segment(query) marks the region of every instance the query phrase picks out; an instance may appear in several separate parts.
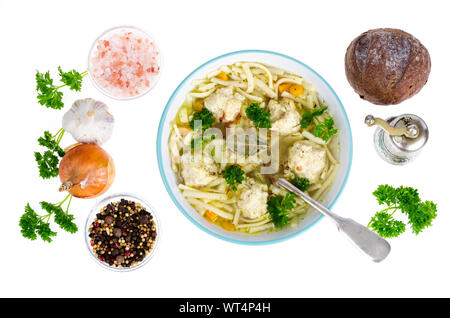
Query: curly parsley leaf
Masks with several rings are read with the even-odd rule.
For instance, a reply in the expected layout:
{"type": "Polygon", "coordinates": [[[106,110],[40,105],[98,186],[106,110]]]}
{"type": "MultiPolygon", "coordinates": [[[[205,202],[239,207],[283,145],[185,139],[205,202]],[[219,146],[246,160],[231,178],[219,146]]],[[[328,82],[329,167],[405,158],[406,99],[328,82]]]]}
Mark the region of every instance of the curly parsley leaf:
{"type": "Polygon", "coordinates": [[[214,121],[213,113],[209,110],[207,108],[203,108],[200,112],[195,112],[192,119],[189,124],[191,129],[197,129],[201,128],[204,131],[209,128],[213,125],[214,121]]]}
{"type": "Polygon", "coordinates": [[[309,188],[310,184],[310,180],[306,178],[302,177],[295,177],[295,178],[291,180],[291,183],[300,190],[304,192],[305,191],[309,188]]]}
{"type": "Polygon", "coordinates": [[[373,192],[373,194],[376,198],[379,204],[380,205],[381,205],[385,204],[389,206],[393,205],[397,203],[397,189],[390,186],[386,184],[387,185],[379,185],[377,189],[373,192]]]}
{"type": "Polygon", "coordinates": [[[334,135],[339,131],[334,127],[334,120],[331,118],[327,118],[329,119],[325,119],[322,123],[317,124],[314,128],[313,133],[314,136],[321,138],[326,142],[334,135]]]}
{"type": "Polygon", "coordinates": [[[248,118],[253,121],[253,122],[257,128],[271,128],[270,113],[265,111],[262,107],[260,107],[258,103],[251,103],[246,109],[245,111],[248,118]]]}
{"type": "Polygon", "coordinates": [[[61,229],[62,229],[70,233],[75,233],[79,230],[78,229],[77,225],[73,222],[74,218],[73,214],[68,214],[61,211],[56,211],[54,217],[55,223],[59,225],[61,229]]]}
{"type": "Polygon", "coordinates": [[[22,236],[31,240],[36,240],[37,236],[40,236],[43,241],[48,242],[52,242],[52,237],[56,237],[57,233],[51,230],[49,222],[53,214],[55,223],[59,225],[60,228],[70,233],[75,233],[78,229],[77,225],[73,222],[74,216],[68,213],[69,208],[72,196],[68,195],[60,204],[53,204],[44,201],[40,202],[41,207],[47,214],[40,216],[31,208],[29,204],[26,205],[24,213],[19,220],[22,236]],[[70,197],[69,203],[65,211],[61,208],[62,204],[70,197]]]}
{"type": "Polygon", "coordinates": [[[74,216],[63,211],[63,210],[60,205],[55,205],[44,201],[42,202],[41,203],[41,207],[50,214],[53,214],[55,223],[59,225],[61,229],[62,229],[70,233],[75,233],[78,229],[77,225],[73,222],[74,218],[74,216]]]}
{"type": "Polygon", "coordinates": [[[47,179],[58,176],[59,172],[58,164],[59,162],[59,158],[54,155],[52,151],[45,151],[44,154],[38,153],[40,152],[35,152],[35,159],[38,165],[39,170],[39,174],[43,179],[47,179]]]}
{"type": "Polygon", "coordinates": [[[417,206],[409,208],[408,215],[409,223],[412,229],[413,233],[417,235],[421,232],[427,227],[431,226],[433,219],[435,219],[437,215],[437,206],[434,202],[430,201],[426,201],[424,202],[420,202],[417,206]]]}
{"type": "Polygon", "coordinates": [[[47,148],[54,151],[62,158],[65,154],[64,150],[59,146],[59,142],[57,142],[56,138],[61,132],[62,134],[62,130],[60,130],[56,136],[52,136],[50,132],[46,131],[44,131],[44,136],[38,138],[38,143],[39,145],[47,148]]]}
{"type": "Polygon", "coordinates": [[[57,235],[57,233],[51,230],[49,223],[41,222],[41,223],[37,225],[36,230],[37,234],[41,237],[42,240],[49,243],[52,242],[52,238],[50,237],[53,237],[57,235]]]}
{"type": "Polygon", "coordinates": [[[282,227],[288,223],[291,219],[286,215],[294,208],[295,202],[295,195],[289,192],[283,197],[282,195],[275,195],[270,197],[267,204],[267,209],[270,215],[272,221],[276,227],[282,227]]]}
{"type": "Polygon", "coordinates": [[[71,89],[76,91],[80,91],[82,83],[82,78],[87,75],[87,71],[80,73],[74,70],[67,72],[62,71],[61,67],[58,67],[59,74],[61,78],[62,85],[56,86],[50,76],[50,72],[42,73],[36,71],[35,79],[36,81],[36,91],[38,92],[38,96],[37,96],[39,104],[40,104],[49,108],[60,110],[64,107],[64,103],[62,103],[63,93],[60,89],[63,87],[67,86],[71,89]]]}
{"type": "Polygon", "coordinates": [[[27,204],[25,208],[25,212],[21,217],[19,223],[23,237],[27,238],[31,240],[35,240],[37,237],[36,233],[36,229],[40,221],[39,217],[35,211],[31,208],[29,204],[27,204]]]}
{"type": "Polygon", "coordinates": [[[329,108],[326,106],[322,107],[317,109],[315,109],[311,112],[308,112],[308,111],[302,114],[302,118],[300,122],[301,128],[302,128],[306,129],[312,122],[315,116],[316,117],[321,115],[329,108]]]}
{"type": "Polygon", "coordinates": [[[239,166],[233,165],[234,166],[229,166],[225,168],[222,172],[222,176],[226,181],[228,185],[233,191],[237,190],[236,184],[240,184],[243,182],[244,178],[244,172],[239,166]]]}
{"type": "Polygon", "coordinates": [[[385,238],[389,238],[396,237],[405,232],[405,225],[402,221],[396,220],[389,214],[385,212],[377,212],[372,218],[370,222],[372,228],[381,236],[385,238]]]}
{"type": "Polygon", "coordinates": [[[41,239],[47,242],[51,242],[53,240],[50,238],[56,236],[56,233],[52,231],[48,223],[44,221],[45,217],[40,216],[31,208],[28,203],[25,208],[25,213],[21,217],[19,223],[23,237],[27,238],[31,240],[36,240],[38,234],[41,238],[41,239]]]}
{"type": "Polygon", "coordinates": [[[59,91],[57,87],[53,84],[53,80],[50,76],[49,70],[45,74],[37,71],[35,76],[36,80],[36,85],[37,83],[36,89],[38,93],[38,101],[41,105],[45,105],[48,108],[59,109],[63,109],[64,105],[62,101],[63,93],[59,91]]]}
{"type": "Polygon", "coordinates": [[[82,80],[84,75],[83,74],[85,73],[80,73],[75,70],[72,70],[68,72],[63,72],[60,66],[58,66],[58,68],[59,74],[61,78],[61,82],[62,82],[68,86],[71,90],[80,91],[81,91],[82,85],[82,80]]]}
{"type": "Polygon", "coordinates": [[[38,137],[38,143],[39,145],[48,149],[43,154],[35,151],[35,159],[38,165],[40,175],[43,179],[47,179],[58,176],[59,172],[59,168],[58,167],[60,160],[65,154],[64,150],[58,145],[64,133],[63,128],[54,136],[53,137],[49,131],[45,131],[43,137],[38,137]]]}
{"type": "Polygon", "coordinates": [[[393,214],[399,210],[408,217],[408,223],[411,227],[412,232],[417,235],[427,227],[432,225],[432,221],[437,217],[437,205],[431,201],[422,202],[419,195],[418,190],[411,187],[405,187],[401,186],[397,188],[387,185],[380,185],[373,193],[379,204],[387,206],[384,210],[377,212],[367,226],[372,229],[381,236],[386,237],[396,237],[405,231],[405,225],[402,221],[394,219],[393,214]]]}

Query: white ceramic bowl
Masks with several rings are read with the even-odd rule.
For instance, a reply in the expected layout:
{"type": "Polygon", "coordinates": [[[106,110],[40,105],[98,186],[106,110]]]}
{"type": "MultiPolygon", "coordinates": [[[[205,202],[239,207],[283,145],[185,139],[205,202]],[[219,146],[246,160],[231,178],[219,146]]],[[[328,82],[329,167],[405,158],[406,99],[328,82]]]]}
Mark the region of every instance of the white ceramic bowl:
{"type": "Polygon", "coordinates": [[[157,141],[157,153],[160,172],[167,191],[178,208],[189,220],[206,232],[214,236],[231,242],[245,244],[263,244],[279,242],[293,237],[308,228],[322,217],[318,211],[311,211],[297,227],[287,227],[279,231],[252,235],[243,233],[227,231],[209,222],[199,215],[187,202],[182,196],[177,186],[175,175],[171,168],[171,163],[168,146],[168,140],[170,132],[170,123],[174,118],[179,108],[185,99],[186,95],[192,88],[191,80],[204,78],[208,72],[216,69],[222,65],[227,65],[240,61],[254,61],[277,67],[302,76],[316,87],[320,95],[328,105],[330,113],[334,116],[335,121],[340,130],[340,168],[333,186],[322,203],[330,209],[339,197],[346,183],[350,170],[352,158],[352,138],[350,125],[344,108],[337,95],[331,87],[320,75],[307,65],[291,57],[275,52],[256,50],[248,50],[229,53],[215,58],[198,67],[181,82],[170,98],[164,110],[159,126],[157,141]]]}

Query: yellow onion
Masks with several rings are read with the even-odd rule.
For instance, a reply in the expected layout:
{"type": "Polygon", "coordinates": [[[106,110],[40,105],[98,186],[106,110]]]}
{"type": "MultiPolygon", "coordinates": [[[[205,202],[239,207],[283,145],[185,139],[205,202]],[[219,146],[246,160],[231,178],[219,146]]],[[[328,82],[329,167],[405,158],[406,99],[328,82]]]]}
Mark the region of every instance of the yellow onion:
{"type": "Polygon", "coordinates": [[[65,156],[61,160],[59,168],[59,176],[62,183],[59,191],[69,191],[74,197],[83,198],[90,198],[98,196],[106,192],[113,182],[115,175],[115,169],[113,161],[109,154],[99,146],[94,144],[87,144],[79,143],[67,148],[65,156]]]}

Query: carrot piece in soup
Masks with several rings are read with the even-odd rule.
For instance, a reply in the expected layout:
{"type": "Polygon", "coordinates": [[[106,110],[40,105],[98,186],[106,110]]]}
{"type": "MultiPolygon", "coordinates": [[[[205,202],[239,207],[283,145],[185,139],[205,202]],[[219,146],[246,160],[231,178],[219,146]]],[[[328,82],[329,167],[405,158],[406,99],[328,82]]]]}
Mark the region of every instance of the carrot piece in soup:
{"type": "Polygon", "coordinates": [[[223,223],[222,221],[222,228],[223,228],[228,231],[234,231],[236,230],[235,226],[232,222],[228,221],[224,221],[223,223]]]}
{"type": "Polygon", "coordinates": [[[278,90],[280,94],[283,93],[283,92],[288,90],[291,86],[291,84],[289,83],[282,83],[284,84],[280,84],[278,87],[278,90]]]}
{"type": "Polygon", "coordinates": [[[205,212],[205,218],[212,223],[217,219],[217,214],[216,214],[213,212],[208,210],[208,211],[205,212]]]}
{"type": "Polygon", "coordinates": [[[217,75],[217,78],[221,80],[226,81],[229,79],[228,75],[224,72],[223,71],[217,75]]]}
{"type": "Polygon", "coordinates": [[[304,87],[298,84],[293,84],[289,89],[289,93],[295,97],[300,96],[298,95],[303,95],[304,91],[304,87]]]}

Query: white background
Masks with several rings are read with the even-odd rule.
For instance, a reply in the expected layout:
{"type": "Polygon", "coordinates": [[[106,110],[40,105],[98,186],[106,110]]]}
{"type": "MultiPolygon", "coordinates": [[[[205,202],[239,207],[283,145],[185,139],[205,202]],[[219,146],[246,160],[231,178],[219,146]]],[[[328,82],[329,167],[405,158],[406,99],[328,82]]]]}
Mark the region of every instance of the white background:
{"type": "MultiPolygon", "coordinates": [[[[172,297],[375,297],[450,296],[450,249],[448,177],[448,81],[450,44],[447,32],[450,26],[446,1],[332,1],[165,1],[6,1],[0,0],[0,96],[1,162],[0,296],[172,297]],[[295,57],[313,68],[326,79],[336,91],[346,108],[353,129],[354,151],[352,171],[345,190],[334,208],[336,212],[366,224],[378,207],[372,193],[380,183],[418,187],[422,198],[438,203],[438,216],[433,225],[418,236],[408,233],[391,241],[392,253],[383,263],[373,263],[351,246],[328,220],[323,219],[311,229],[286,242],[265,246],[242,246],[219,240],[201,231],[184,217],[171,201],[160,178],[156,156],[157,125],[167,100],[180,81],[203,62],[221,54],[241,49],[261,49],[277,51],[295,57]],[[102,268],[93,261],[87,251],[83,235],[85,218],[96,200],[74,200],[71,206],[80,230],[73,235],[60,232],[51,244],[21,238],[18,221],[27,202],[36,207],[41,200],[59,202],[64,195],[57,192],[58,180],[41,181],[32,153],[38,149],[36,140],[44,130],[58,131],[64,111],[49,110],[37,104],[34,78],[36,70],[51,71],[56,78],[56,68],[86,70],[88,50],[94,39],[107,28],[125,24],[132,24],[147,30],[155,37],[164,54],[165,66],[159,83],[148,95],[132,101],[122,102],[110,99],[96,90],[88,78],[84,81],[82,93],[73,94],[64,90],[65,111],[78,98],[92,97],[106,102],[117,121],[113,137],[104,147],[114,158],[117,170],[116,180],[108,193],[130,192],[146,198],[157,210],[163,230],[161,243],[154,258],[144,267],[131,273],[116,273],[102,268]],[[401,28],[417,37],[430,51],[433,68],[428,83],[419,94],[397,106],[379,107],[359,99],[347,82],[344,71],[344,54],[349,43],[362,32],[377,27],[401,28]],[[431,132],[429,143],[416,161],[404,167],[392,166],[382,161],[374,151],[372,141],[373,129],[365,127],[363,120],[368,113],[384,118],[405,113],[413,113],[425,118],[431,132]]],[[[61,145],[67,146],[74,142],[67,134],[61,145]]]]}

